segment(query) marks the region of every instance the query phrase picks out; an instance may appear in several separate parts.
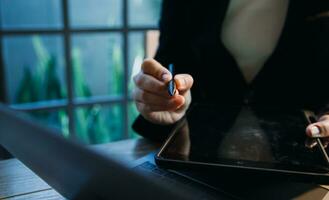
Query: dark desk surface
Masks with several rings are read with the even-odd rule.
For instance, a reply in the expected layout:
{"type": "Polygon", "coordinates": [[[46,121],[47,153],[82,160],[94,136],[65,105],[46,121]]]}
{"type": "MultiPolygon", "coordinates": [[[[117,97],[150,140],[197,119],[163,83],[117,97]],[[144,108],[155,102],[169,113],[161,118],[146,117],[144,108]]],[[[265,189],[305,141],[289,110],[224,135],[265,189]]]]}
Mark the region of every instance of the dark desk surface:
{"type": "MultiPolygon", "coordinates": [[[[50,200],[60,200],[65,199],[19,161],[15,159],[6,160],[0,161],[0,200],[6,199],[15,200],[27,199],[50,200]]],[[[107,144],[95,145],[91,147],[96,149],[105,155],[118,156],[127,161],[128,162],[135,160],[159,148],[159,145],[143,139],[136,140],[126,140],[107,144]]],[[[329,199],[328,186],[320,186],[298,196],[294,199],[302,200],[311,199],[313,200],[318,199],[329,199]]],[[[277,189],[273,192],[279,192],[277,189]]]]}
{"type": "MultiPolygon", "coordinates": [[[[30,199],[36,199],[41,200],[45,199],[49,200],[54,200],[65,199],[23,164],[19,160],[15,159],[6,160],[0,161],[0,200],[7,199],[13,200],[30,199]]],[[[159,146],[158,144],[154,144],[146,140],[142,139],[136,140],[126,140],[112,143],[97,145],[90,147],[98,150],[102,153],[108,155],[118,156],[127,161],[128,162],[135,160],[142,157],[147,154],[157,149],[159,146]]]]}

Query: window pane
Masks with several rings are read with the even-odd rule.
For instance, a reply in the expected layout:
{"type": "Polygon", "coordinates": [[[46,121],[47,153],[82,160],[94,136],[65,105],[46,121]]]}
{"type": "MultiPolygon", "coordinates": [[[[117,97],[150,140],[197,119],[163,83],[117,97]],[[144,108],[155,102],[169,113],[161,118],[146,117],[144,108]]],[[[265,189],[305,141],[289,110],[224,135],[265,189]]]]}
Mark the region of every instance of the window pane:
{"type": "Polygon", "coordinates": [[[136,138],[141,137],[132,129],[132,125],[136,118],[139,114],[139,113],[136,107],[134,102],[130,102],[128,105],[128,122],[129,138],[136,138]]]}
{"type": "Polygon", "coordinates": [[[68,138],[69,136],[69,128],[68,121],[69,121],[67,113],[64,109],[58,109],[60,110],[42,111],[36,111],[28,112],[29,115],[33,118],[40,122],[40,123],[45,124],[50,127],[56,128],[60,130],[64,137],[68,138]]]}
{"type": "Polygon", "coordinates": [[[132,93],[134,87],[133,76],[137,74],[140,70],[142,62],[143,62],[144,54],[144,33],[142,32],[134,32],[129,34],[129,36],[128,40],[129,44],[128,59],[129,73],[128,75],[129,79],[128,88],[129,94],[133,94],[132,93]]]}
{"type": "Polygon", "coordinates": [[[3,30],[4,29],[13,29],[50,28],[58,28],[62,27],[61,0],[0,0],[0,11],[1,15],[0,17],[3,30]]]}
{"type": "Polygon", "coordinates": [[[92,144],[105,143],[122,139],[123,137],[123,109],[121,105],[116,104],[111,106],[101,106],[97,105],[90,107],[85,108],[80,108],[76,109],[75,114],[75,118],[76,122],[75,124],[77,137],[83,142],[87,144],[92,144]]]}
{"type": "Polygon", "coordinates": [[[57,99],[62,99],[66,97],[64,69],[63,42],[61,37],[57,36],[45,36],[36,35],[32,36],[12,36],[4,37],[3,43],[3,47],[5,70],[6,86],[9,103],[24,103],[57,99]]]}
{"type": "Polygon", "coordinates": [[[71,25],[73,27],[117,27],[122,25],[122,0],[69,0],[69,5],[71,25]]]}
{"type": "Polygon", "coordinates": [[[161,5],[162,0],[128,0],[129,21],[129,25],[132,26],[157,26],[158,24],[159,19],[160,15],[161,5]]]}
{"type": "Polygon", "coordinates": [[[120,34],[102,34],[85,34],[75,35],[73,38],[73,49],[72,56],[74,75],[75,96],[79,97],[85,97],[101,95],[119,95],[123,93],[123,72],[122,39],[120,34]]]}

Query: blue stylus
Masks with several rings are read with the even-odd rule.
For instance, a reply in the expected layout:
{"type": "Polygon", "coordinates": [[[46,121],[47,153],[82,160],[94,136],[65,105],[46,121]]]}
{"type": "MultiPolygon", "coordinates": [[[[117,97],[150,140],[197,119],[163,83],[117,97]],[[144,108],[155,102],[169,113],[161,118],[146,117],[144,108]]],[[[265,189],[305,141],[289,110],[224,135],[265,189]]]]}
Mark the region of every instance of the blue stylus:
{"type": "Polygon", "coordinates": [[[169,81],[168,86],[168,92],[170,96],[174,96],[176,89],[176,85],[174,79],[174,66],[173,64],[169,64],[168,69],[172,75],[172,79],[169,81]]]}

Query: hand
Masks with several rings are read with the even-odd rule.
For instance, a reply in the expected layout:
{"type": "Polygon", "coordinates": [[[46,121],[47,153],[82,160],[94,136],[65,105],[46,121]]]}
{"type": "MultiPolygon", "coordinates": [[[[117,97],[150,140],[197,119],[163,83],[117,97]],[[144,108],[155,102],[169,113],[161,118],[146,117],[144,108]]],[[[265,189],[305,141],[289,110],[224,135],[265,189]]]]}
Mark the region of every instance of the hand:
{"type": "Polygon", "coordinates": [[[172,79],[172,74],[164,67],[154,59],[146,59],[143,63],[140,72],[133,78],[136,86],[133,95],[137,108],[143,117],[152,123],[164,125],[173,124],[183,117],[187,109],[191,102],[191,94],[190,89],[193,84],[193,78],[187,74],[177,74],[174,78],[176,85],[176,92],[174,96],[170,96],[168,93],[167,86],[168,82],[172,79]]]}
{"type": "MultiPolygon", "coordinates": [[[[324,138],[323,141],[324,146],[327,147],[329,143],[329,113],[328,115],[324,115],[320,118],[319,118],[318,122],[311,124],[306,128],[306,135],[312,138],[319,137],[324,138]]],[[[313,142],[310,142],[311,145],[308,146],[312,147],[317,143],[313,142]]]]}

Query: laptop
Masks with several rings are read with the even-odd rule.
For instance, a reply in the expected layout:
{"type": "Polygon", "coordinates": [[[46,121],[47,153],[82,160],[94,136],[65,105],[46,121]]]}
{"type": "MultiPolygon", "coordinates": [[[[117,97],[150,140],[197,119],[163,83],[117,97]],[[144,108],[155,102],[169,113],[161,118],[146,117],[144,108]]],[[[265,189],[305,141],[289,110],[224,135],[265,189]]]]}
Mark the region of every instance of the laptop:
{"type": "Polygon", "coordinates": [[[127,164],[115,158],[103,155],[81,144],[64,139],[57,130],[48,128],[36,123],[24,114],[13,111],[0,104],[0,144],[39,176],[57,191],[66,198],[71,199],[153,199],[159,200],[164,199],[234,199],[235,196],[227,193],[184,175],[180,175],[176,172],[172,172],[160,169],[152,162],[153,154],[139,161],[133,166],[127,164]]]}

